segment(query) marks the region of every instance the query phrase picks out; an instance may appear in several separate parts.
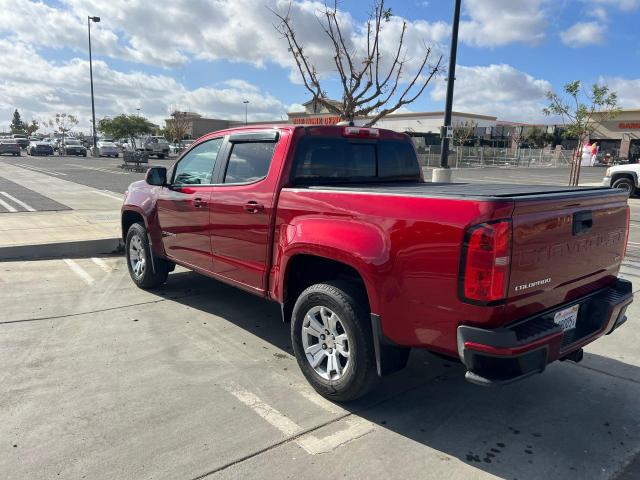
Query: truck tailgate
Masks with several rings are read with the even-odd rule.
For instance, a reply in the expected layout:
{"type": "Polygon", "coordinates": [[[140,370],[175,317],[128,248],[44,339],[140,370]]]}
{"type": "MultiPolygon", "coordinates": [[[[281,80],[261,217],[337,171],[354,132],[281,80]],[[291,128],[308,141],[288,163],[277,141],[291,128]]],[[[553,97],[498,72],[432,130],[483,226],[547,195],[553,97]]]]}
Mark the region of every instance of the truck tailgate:
{"type": "Polygon", "coordinates": [[[618,272],[625,248],[628,226],[627,194],[614,190],[595,190],[531,197],[516,197],[513,215],[512,263],[508,294],[509,304],[522,307],[529,305],[539,310],[576,298],[613,281],[618,272]]]}

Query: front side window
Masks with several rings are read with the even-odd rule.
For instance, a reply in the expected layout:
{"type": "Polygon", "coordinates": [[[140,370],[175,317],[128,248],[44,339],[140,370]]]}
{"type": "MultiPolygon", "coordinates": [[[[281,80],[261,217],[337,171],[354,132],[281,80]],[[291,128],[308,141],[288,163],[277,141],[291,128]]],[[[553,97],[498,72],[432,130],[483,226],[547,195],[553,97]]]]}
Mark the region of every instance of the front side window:
{"type": "Polygon", "coordinates": [[[275,142],[251,142],[249,143],[234,143],[232,149],[224,179],[224,183],[247,183],[256,181],[267,176],[275,147],[275,142]]]}
{"type": "Polygon", "coordinates": [[[213,172],[216,160],[223,141],[222,137],[201,143],[196,146],[184,156],[176,166],[174,177],[173,185],[204,185],[211,184],[213,172]]]}

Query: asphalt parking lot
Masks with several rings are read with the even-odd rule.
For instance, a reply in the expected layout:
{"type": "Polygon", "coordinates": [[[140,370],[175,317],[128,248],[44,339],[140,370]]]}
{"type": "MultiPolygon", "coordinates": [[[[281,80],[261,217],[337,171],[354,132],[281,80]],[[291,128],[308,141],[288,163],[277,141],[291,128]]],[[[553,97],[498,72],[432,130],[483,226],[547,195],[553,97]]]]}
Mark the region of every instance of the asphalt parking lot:
{"type": "MultiPolygon", "coordinates": [[[[629,321],[618,331],[588,346],[583,363],[555,363],[543,374],[509,386],[489,390],[466,383],[462,366],[421,351],[412,352],[408,369],[384,379],[372,395],[346,406],[326,401],[312,390],[300,373],[290,347],[288,325],[282,324],[278,306],[178,267],[164,287],[149,293],[133,287],[122,255],[75,255],[52,259],[0,261],[0,331],[0,380],[0,477],[10,479],[114,479],[315,478],[586,479],[640,479],[640,304],[634,303],[628,312],[629,321]]],[[[0,214],[0,221],[54,206],[81,209],[82,195],[71,188],[57,201],[47,198],[46,187],[33,192],[3,176],[2,162],[15,164],[34,179],[51,179],[51,185],[78,184],[96,188],[92,200],[116,211],[119,196],[130,182],[142,178],[144,174],[123,172],[118,166],[122,159],[57,157],[0,158],[0,197],[19,211],[0,214]],[[3,191],[36,210],[20,209],[3,191]]],[[[456,179],[475,182],[564,183],[566,170],[475,169],[456,172],[456,179]]],[[[633,198],[630,244],[621,273],[640,290],[640,200],[633,198]]],[[[604,171],[591,168],[583,173],[583,182],[599,182],[604,171]]],[[[173,160],[157,160],[153,164],[170,165],[173,160]]]]}
{"type": "Polygon", "coordinates": [[[98,257],[1,263],[3,316],[0,355],[3,368],[0,419],[0,471],[6,479],[93,478],[299,478],[302,471],[306,478],[505,478],[514,479],[619,478],[640,449],[640,359],[637,303],[632,308],[627,326],[589,347],[583,364],[559,363],[551,365],[545,373],[518,384],[489,390],[464,382],[462,366],[419,351],[412,352],[409,368],[386,379],[371,396],[344,407],[323,400],[306,384],[290,351],[288,328],[281,323],[278,306],[179,268],[165,287],[151,293],[133,288],[121,257],[98,257]]]}

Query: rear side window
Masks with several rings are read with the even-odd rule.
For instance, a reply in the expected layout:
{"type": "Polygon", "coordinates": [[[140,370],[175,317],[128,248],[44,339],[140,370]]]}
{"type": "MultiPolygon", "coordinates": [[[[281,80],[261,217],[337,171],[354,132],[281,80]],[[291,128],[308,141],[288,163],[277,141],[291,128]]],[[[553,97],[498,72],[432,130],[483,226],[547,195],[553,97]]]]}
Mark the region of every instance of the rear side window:
{"type": "Polygon", "coordinates": [[[414,150],[411,144],[407,142],[391,141],[365,142],[340,138],[304,137],[299,140],[295,156],[294,181],[302,183],[312,183],[319,180],[331,182],[376,181],[407,180],[420,181],[420,170],[414,150]]]}
{"type": "Polygon", "coordinates": [[[231,152],[224,179],[224,183],[247,183],[256,181],[267,176],[276,144],[273,142],[251,142],[249,143],[234,143],[231,152]]]}

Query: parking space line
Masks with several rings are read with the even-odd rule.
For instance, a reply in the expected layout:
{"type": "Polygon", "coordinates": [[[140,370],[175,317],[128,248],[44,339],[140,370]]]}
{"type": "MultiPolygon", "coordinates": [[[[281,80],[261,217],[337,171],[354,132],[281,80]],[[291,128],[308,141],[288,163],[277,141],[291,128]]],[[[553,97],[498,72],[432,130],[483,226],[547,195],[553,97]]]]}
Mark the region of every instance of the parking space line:
{"type": "Polygon", "coordinates": [[[12,213],[15,212],[17,212],[17,209],[12,206],[1,199],[0,200],[0,206],[4,207],[7,210],[12,213]]]}
{"type": "Polygon", "coordinates": [[[352,441],[365,435],[373,431],[375,427],[373,423],[360,417],[353,417],[346,420],[347,427],[324,437],[317,437],[312,434],[304,435],[295,441],[308,453],[312,455],[316,455],[330,452],[334,450],[339,446],[352,441]]]}
{"type": "Polygon", "coordinates": [[[16,163],[15,166],[18,166],[22,168],[54,176],[66,176],[66,174],[61,172],[57,172],[38,167],[36,167],[31,165],[21,164],[16,163]]]}
{"type": "Polygon", "coordinates": [[[100,267],[101,269],[107,273],[111,273],[113,269],[105,262],[101,259],[96,257],[92,257],[91,259],[93,263],[100,267]]]}
{"type": "Polygon", "coordinates": [[[74,261],[70,259],[64,259],[64,261],[69,268],[84,281],[89,285],[93,284],[95,280],[91,277],[92,276],[78,264],[74,261]]]}
{"type": "Polygon", "coordinates": [[[302,428],[283,414],[263,401],[256,395],[249,391],[243,388],[235,382],[231,382],[223,386],[223,388],[251,409],[266,421],[286,435],[290,436],[295,435],[301,432],[302,428]]]}
{"type": "Polygon", "coordinates": [[[110,194],[102,191],[95,191],[95,190],[91,193],[97,194],[120,201],[121,203],[124,199],[124,197],[119,197],[115,195],[110,194]]]}
{"type": "Polygon", "coordinates": [[[0,192],[0,194],[11,200],[15,203],[21,206],[27,210],[27,211],[34,212],[37,210],[35,209],[24,202],[20,200],[5,192],[0,192]]]}
{"type": "Polygon", "coordinates": [[[99,171],[104,173],[108,173],[116,175],[127,175],[130,173],[126,172],[120,171],[115,171],[104,168],[85,166],[87,165],[70,164],[66,164],[64,165],[90,170],[99,171]]]}

